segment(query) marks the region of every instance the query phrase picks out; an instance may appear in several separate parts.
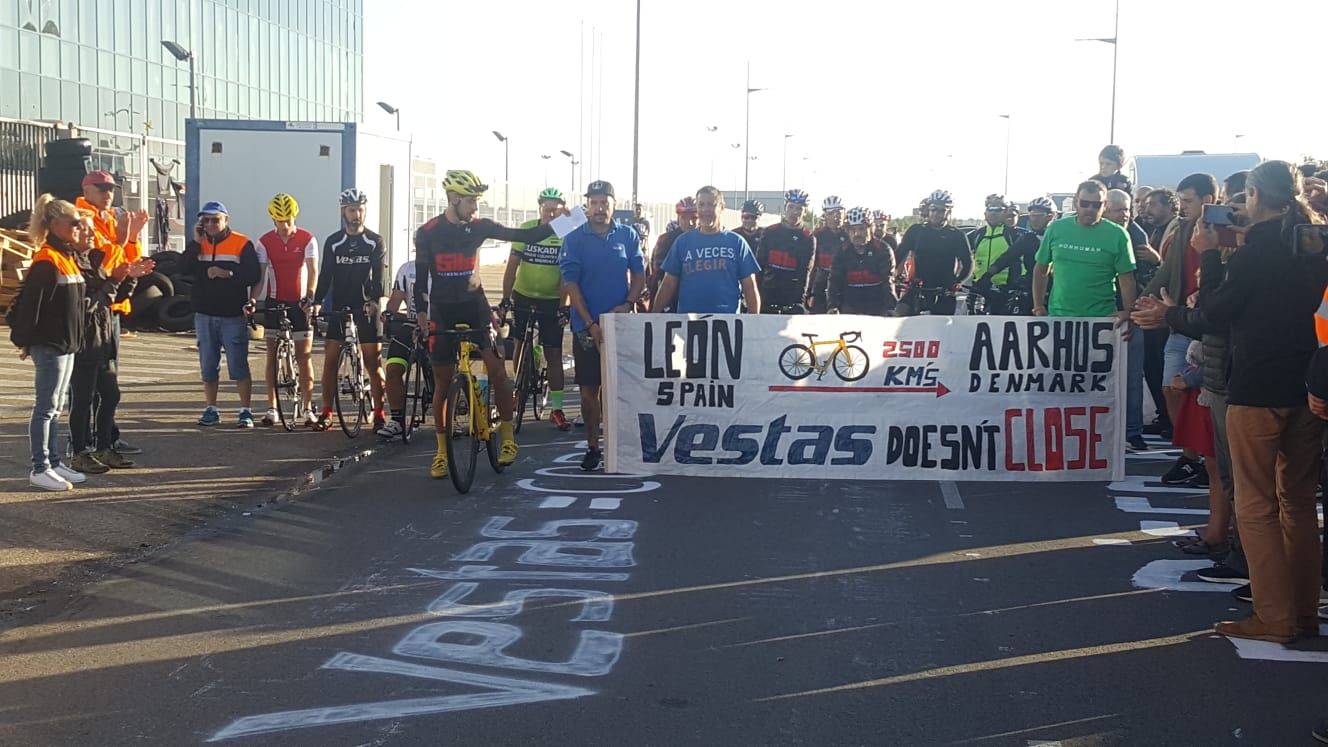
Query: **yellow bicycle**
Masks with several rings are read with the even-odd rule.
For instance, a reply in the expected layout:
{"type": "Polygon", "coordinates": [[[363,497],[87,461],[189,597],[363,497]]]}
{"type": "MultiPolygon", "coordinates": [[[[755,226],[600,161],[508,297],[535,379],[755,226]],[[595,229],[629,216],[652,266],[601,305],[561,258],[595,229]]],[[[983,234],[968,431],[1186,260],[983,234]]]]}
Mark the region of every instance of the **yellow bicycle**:
{"type": "Polygon", "coordinates": [[[808,339],[807,344],[794,343],[786,347],[780,354],[779,365],[781,372],[793,381],[804,379],[814,371],[818,372],[817,380],[821,380],[828,368],[832,368],[834,372],[842,381],[849,382],[860,380],[867,374],[869,367],[868,353],[859,346],[848,344],[860,340],[861,332],[842,332],[837,340],[816,341],[816,335],[808,333],[802,335],[808,339]],[[825,360],[818,360],[816,348],[829,347],[834,348],[825,360]]]}
{"type": "Polygon", "coordinates": [[[458,364],[449,392],[447,406],[447,422],[438,424],[445,429],[446,451],[450,465],[449,472],[453,483],[460,493],[468,492],[473,482],[479,451],[483,442],[487,452],[490,465],[497,474],[505,469],[499,461],[501,435],[494,426],[498,419],[496,408],[493,404],[493,386],[482,387],[475,366],[477,362],[483,366],[478,339],[489,331],[472,329],[469,325],[459,324],[438,334],[446,338],[447,344],[456,346],[458,364]]]}

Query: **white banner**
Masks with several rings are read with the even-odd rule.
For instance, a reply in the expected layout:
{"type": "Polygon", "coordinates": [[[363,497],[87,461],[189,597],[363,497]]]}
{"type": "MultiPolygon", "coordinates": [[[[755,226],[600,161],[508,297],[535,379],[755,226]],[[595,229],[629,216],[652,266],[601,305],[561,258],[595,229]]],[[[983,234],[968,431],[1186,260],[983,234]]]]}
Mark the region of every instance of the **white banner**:
{"type": "Polygon", "coordinates": [[[921,317],[605,314],[604,389],[607,470],[614,472],[764,478],[984,481],[1100,481],[1124,479],[1125,348],[1111,319],[954,316],[921,317]]]}

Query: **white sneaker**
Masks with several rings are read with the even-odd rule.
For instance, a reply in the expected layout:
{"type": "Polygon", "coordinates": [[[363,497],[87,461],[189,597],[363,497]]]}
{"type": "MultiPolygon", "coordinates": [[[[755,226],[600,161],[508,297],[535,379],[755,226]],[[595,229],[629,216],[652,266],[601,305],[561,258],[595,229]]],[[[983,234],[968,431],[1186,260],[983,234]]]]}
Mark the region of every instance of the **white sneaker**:
{"type": "Polygon", "coordinates": [[[311,427],[317,424],[318,418],[313,408],[310,407],[305,410],[304,425],[306,427],[311,427]]]}
{"type": "Polygon", "coordinates": [[[387,439],[392,439],[400,436],[404,433],[404,428],[402,424],[393,419],[389,419],[376,433],[381,437],[387,439]]]}
{"type": "Polygon", "coordinates": [[[67,491],[72,489],[72,485],[52,469],[48,469],[41,473],[32,473],[30,476],[30,485],[49,491],[58,492],[67,491]]]}
{"type": "Polygon", "coordinates": [[[275,426],[281,424],[281,415],[274,409],[269,409],[266,413],[261,421],[264,426],[275,426]]]}
{"type": "Polygon", "coordinates": [[[85,474],[77,471],[63,464],[59,464],[52,469],[59,476],[71,484],[85,483],[87,479],[85,474]]]}

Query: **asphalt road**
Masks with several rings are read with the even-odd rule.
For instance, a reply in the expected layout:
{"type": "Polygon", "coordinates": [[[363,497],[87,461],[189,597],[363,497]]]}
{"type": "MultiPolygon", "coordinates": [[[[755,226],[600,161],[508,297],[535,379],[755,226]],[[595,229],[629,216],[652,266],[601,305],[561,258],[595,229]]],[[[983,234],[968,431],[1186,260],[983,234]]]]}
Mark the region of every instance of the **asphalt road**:
{"type": "MultiPolygon", "coordinates": [[[[1211,635],[1212,622],[1247,613],[1221,586],[1183,582],[1174,567],[1154,565],[1136,580],[1180,590],[1140,589],[1131,579],[1153,561],[1184,561],[1163,535],[1202,521],[1203,496],[1159,489],[1145,480],[1110,487],[1094,485],[778,482],[583,475],[574,437],[538,424],[525,428],[522,461],[499,477],[482,463],[475,490],[465,497],[427,476],[429,437],[345,471],[307,498],[202,533],[89,589],[57,614],[0,633],[0,744],[9,745],[450,745],[1121,745],[1312,745],[1308,730],[1328,708],[1323,682],[1328,645],[1250,647],[1243,659],[1231,642],[1211,635]]],[[[1134,475],[1160,474],[1168,462],[1140,457],[1129,464],[1134,475]]]]}

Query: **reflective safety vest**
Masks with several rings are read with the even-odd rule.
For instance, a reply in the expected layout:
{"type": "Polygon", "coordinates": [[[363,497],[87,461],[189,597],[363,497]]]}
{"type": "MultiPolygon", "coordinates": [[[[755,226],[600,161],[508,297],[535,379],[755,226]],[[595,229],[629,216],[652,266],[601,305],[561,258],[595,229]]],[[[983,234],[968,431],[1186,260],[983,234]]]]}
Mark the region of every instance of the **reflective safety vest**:
{"type": "Polygon", "coordinates": [[[1324,295],[1320,305],[1315,315],[1315,328],[1319,346],[1322,347],[1328,346],[1328,289],[1325,289],[1324,295]]]}

